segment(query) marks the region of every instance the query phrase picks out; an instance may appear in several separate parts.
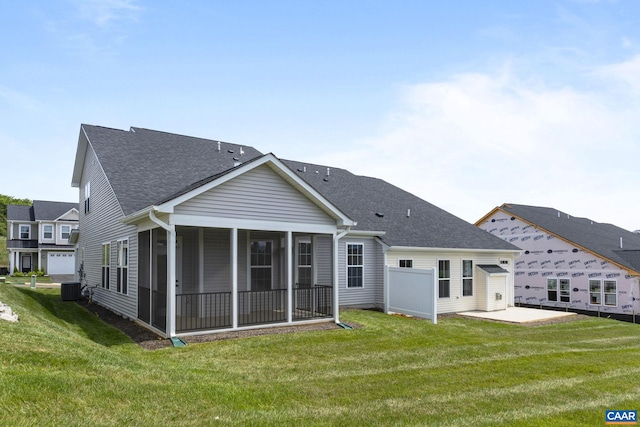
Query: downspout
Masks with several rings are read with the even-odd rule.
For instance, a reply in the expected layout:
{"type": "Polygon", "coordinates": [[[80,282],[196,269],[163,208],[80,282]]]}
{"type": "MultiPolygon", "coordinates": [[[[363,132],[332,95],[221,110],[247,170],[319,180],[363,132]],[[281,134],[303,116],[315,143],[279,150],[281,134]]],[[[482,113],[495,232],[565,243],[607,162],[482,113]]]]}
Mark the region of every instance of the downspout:
{"type": "Polygon", "coordinates": [[[175,280],[176,258],[175,253],[176,249],[176,238],[175,225],[168,224],[158,219],[153,210],[149,210],[149,219],[156,224],[168,232],[167,247],[167,320],[167,328],[166,335],[170,338],[175,337],[175,321],[176,305],[175,280]]]}
{"type": "Polygon", "coordinates": [[[339,315],[339,288],[338,265],[338,243],[340,239],[346,235],[350,231],[351,227],[347,226],[345,230],[338,234],[334,236],[334,252],[333,256],[334,284],[334,292],[333,299],[334,311],[335,323],[340,324],[339,315]]]}

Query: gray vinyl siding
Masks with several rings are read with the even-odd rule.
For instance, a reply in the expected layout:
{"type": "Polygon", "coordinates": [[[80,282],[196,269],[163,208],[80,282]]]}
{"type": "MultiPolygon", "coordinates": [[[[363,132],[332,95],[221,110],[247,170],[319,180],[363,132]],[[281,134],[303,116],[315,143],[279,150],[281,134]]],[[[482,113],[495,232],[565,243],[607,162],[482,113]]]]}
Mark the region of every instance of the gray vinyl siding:
{"type": "Polygon", "coordinates": [[[333,263],[333,241],[332,236],[322,235],[314,236],[315,240],[315,244],[313,249],[315,258],[316,278],[316,285],[333,285],[333,271],[332,267],[333,263]]]}
{"type": "Polygon", "coordinates": [[[175,209],[176,214],[202,215],[229,218],[277,221],[329,225],[335,225],[335,221],[317,206],[299,192],[267,166],[263,165],[216,187],[179,205],[175,209]]]}
{"type": "Polygon", "coordinates": [[[138,245],[137,230],[135,226],[128,226],[120,223],[123,213],[112,189],[99,163],[91,146],[89,145],[84,165],[80,187],[80,234],[78,244],[80,250],[84,249],[85,259],[86,285],[93,288],[93,297],[96,302],[109,308],[114,311],[130,318],[137,318],[137,261],[138,245]],[[128,295],[124,295],[116,292],[117,268],[117,240],[127,238],[129,243],[128,295]],[[111,243],[110,289],[106,290],[101,287],[101,259],[102,243],[111,243]],[[90,212],[85,215],[84,208],[84,188],[87,181],[91,181],[90,212]]]}
{"type": "Polygon", "coordinates": [[[384,280],[384,266],[381,262],[382,250],[381,245],[372,238],[359,238],[343,237],[338,244],[338,268],[339,298],[341,307],[350,306],[355,306],[372,307],[377,305],[383,292],[384,280]],[[346,284],[347,280],[347,266],[346,249],[348,243],[359,243],[363,244],[364,270],[364,279],[362,288],[347,288],[346,284]]]}

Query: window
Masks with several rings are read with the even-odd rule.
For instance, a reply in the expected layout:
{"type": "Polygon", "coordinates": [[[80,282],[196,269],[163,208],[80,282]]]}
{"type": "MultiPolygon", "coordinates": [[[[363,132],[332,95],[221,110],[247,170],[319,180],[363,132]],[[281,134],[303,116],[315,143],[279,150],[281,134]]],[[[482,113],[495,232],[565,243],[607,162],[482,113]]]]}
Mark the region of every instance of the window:
{"type": "Polygon", "coordinates": [[[87,182],[84,188],[84,210],[85,214],[90,212],[90,182],[87,182]]]}
{"type": "Polygon", "coordinates": [[[347,288],[363,288],[364,285],[363,276],[364,267],[363,262],[363,244],[357,244],[347,243],[347,288]]]}
{"type": "Polygon", "coordinates": [[[312,283],[312,252],[311,254],[312,247],[310,241],[299,241],[297,247],[298,252],[297,257],[298,263],[298,269],[297,284],[306,286],[310,286],[312,283]]]}
{"type": "Polygon", "coordinates": [[[399,259],[399,267],[402,268],[413,268],[413,260],[411,259],[399,259]]]}
{"type": "Polygon", "coordinates": [[[617,282],[610,280],[604,280],[604,301],[606,306],[617,306],[617,282]]]}
{"type": "Polygon", "coordinates": [[[462,260],[462,292],[463,296],[473,296],[473,260],[462,260]]]}
{"type": "Polygon", "coordinates": [[[602,280],[593,279],[589,281],[590,303],[592,305],[601,305],[603,301],[606,306],[617,306],[617,282],[614,280],[602,280]]]}
{"type": "Polygon", "coordinates": [[[71,226],[69,225],[61,225],[61,239],[64,240],[68,240],[70,236],[71,228],[71,226]]]}
{"type": "Polygon", "coordinates": [[[117,279],[116,288],[117,292],[124,294],[128,294],[128,264],[129,260],[128,247],[128,240],[127,239],[123,240],[119,240],[117,243],[117,279]]]}
{"type": "Polygon", "coordinates": [[[30,239],[30,230],[31,226],[29,225],[28,225],[23,224],[19,225],[19,233],[20,239],[30,239]]]}
{"type": "Polygon", "coordinates": [[[250,246],[251,272],[251,291],[267,291],[272,289],[272,241],[252,241],[250,246]]]}
{"type": "Polygon", "coordinates": [[[450,260],[439,260],[438,263],[438,290],[438,294],[439,298],[450,298],[450,260]]]}
{"type": "Polygon", "coordinates": [[[102,246],[102,279],[101,284],[102,288],[109,289],[110,287],[110,275],[111,253],[111,243],[103,243],[102,246]]]}
{"type": "Polygon", "coordinates": [[[43,239],[49,239],[47,240],[53,239],[53,225],[49,224],[45,224],[44,226],[43,224],[43,239]]]}
{"type": "Polygon", "coordinates": [[[554,279],[547,279],[548,300],[558,302],[570,302],[570,279],[554,279]]]}

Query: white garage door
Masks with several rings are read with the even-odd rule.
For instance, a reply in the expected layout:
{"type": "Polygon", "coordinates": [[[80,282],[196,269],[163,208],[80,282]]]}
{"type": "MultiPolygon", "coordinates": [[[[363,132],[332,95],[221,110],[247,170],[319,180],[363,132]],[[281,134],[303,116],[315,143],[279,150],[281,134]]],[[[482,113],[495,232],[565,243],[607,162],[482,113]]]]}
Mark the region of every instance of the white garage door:
{"type": "Polygon", "coordinates": [[[48,256],[47,269],[46,273],[49,275],[64,274],[74,274],[75,268],[75,260],[74,253],[70,252],[50,252],[48,256]]]}

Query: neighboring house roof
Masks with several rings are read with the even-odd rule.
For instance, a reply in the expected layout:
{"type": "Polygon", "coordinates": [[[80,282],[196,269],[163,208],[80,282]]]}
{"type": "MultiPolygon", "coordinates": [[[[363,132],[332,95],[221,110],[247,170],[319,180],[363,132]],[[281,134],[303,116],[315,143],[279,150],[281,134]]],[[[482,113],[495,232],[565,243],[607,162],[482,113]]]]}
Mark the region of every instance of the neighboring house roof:
{"type": "Polygon", "coordinates": [[[79,208],[79,203],[34,200],[33,205],[34,216],[36,221],[51,221],[56,220],[73,209],[77,211],[79,208]]]}
{"type": "Polygon", "coordinates": [[[18,205],[9,204],[7,207],[7,213],[6,217],[8,221],[35,221],[35,219],[33,211],[32,206],[24,205],[18,205]]]}
{"type": "Polygon", "coordinates": [[[7,221],[53,221],[73,209],[78,210],[79,204],[70,202],[60,202],[50,201],[34,200],[32,206],[24,205],[7,205],[7,221]]]}
{"type": "Polygon", "coordinates": [[[503,211],[553,235],[576,245],[625,268],[640,272],[640,235],[610,224],[597,222],[586,218],[575,217],[554,208],[522,205],[509,203],[505,203],[491,212],[476,223],[478,225],[499,210],[503,211]]]}
{"type": "MultiPolygon", "coordinates": [[[[245,164],[262,157],[262,153],[252,147],[209,140],[132,127],[127,131],[82,124],[72,184],[79,187],[87,143],[93,148],[121,206],[125,216],[168,201],[188,193],[229,173],[239,161],[245,164]]],[[[518,248],[411,194],[380,179],[354,175],[347,170],[331,167],[327,177],[327,167],[286,160],[282,160],[295,174],[346,215],[358,223],[353,230],[384,232],[381,241],[390,246],[399,246],[429,248],[449,248],[518,251],[518,248]]]]}

